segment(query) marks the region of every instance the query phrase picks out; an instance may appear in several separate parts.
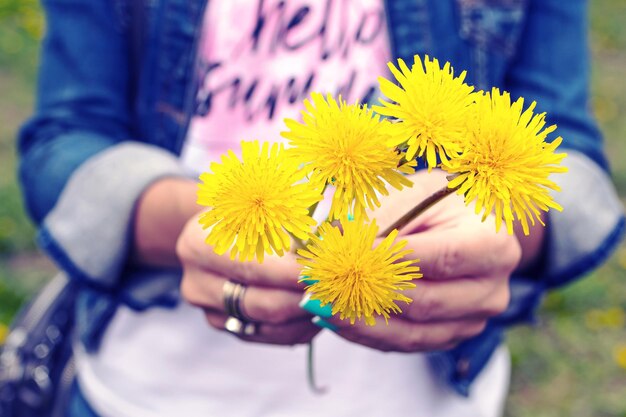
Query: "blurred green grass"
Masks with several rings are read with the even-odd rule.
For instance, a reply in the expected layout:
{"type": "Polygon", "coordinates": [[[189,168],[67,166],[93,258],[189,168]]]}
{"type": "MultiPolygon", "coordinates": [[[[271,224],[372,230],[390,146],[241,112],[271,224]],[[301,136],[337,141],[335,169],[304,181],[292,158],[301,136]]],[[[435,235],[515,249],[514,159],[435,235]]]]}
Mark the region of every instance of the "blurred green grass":
{"type": "MultiPolygon", "coordinates": [[[[626,417],[626,284],[622,281],[626,275],[626,244],[622,246],[610,261],[592,275],[548,296],[541,310],[539,323],[535,326],[518,328],[510,332],[508,339],[513,361],[513,378],[506,413],[508,417],[544,417],[559,416],[582,417],[626,417]]],[[[15,157],[14,140],[17,127],[31,112],[37,54],[37,42],[43,31],[43,21],[36,0],[0,0],[0,337],[21,302],[52,274],[54,268],[34,247],[34,230],[24,215],[15,178],[15,157]]],[[[591,42],[593,54],[593,106],[606,137],[607,151],[612,164],[613,176],[623,201],[626,197],[626,86],[626,0],[593,0],[590,4],[591,42]]]]}
{"type": "Polygon", "coordinates": [[[6,327],[24,299],[50,277],[54,270],[53,265],[37,252],[34,241],[34,229],[24,213],[15,175],[16,168],[15,147],[15,138],[17,127],[31,112],[37,59],[38,40],[43,32],[44,23],[37,0],[0,0],[0,339],[4,335],[6,327]]]}
{"type": "MultiPolygon", "coordinates": [[[[540,312],[540,320],[538,326],[518,328],[509,333],[508,340],[513,360],[513,376],[507,410],[507,417],[540,417],[563,416],[626,417],[626,277],[626,245],[622,244],[610,261],[590,276],[548,296],[540,312]]],[[[593,71],[592,84],[593,108],[605,136],[607,152],[612,168],[613,177],[622,201],[626,199],[626,92],[626,0],[595,0],[590,2],[591,43],[593,56],[593,71]]]]}

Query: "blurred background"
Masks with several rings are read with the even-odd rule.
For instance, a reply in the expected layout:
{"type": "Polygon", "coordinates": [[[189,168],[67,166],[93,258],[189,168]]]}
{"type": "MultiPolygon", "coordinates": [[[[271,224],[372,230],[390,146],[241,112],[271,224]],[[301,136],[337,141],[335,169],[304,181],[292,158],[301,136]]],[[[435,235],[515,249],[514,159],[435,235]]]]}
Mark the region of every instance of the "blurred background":
{"type": "MultiPolygon", "coordinates": [[[[511,331],[508,338],[513,360],[513,380],[506,415],[510,417],[568,416],[573,417],[626,417],[626,245],[622,245],[609,262],[593,274],[564,289],[549,295],[542,306],[539,323],[534,328],[522,327],[511,331]]],[[[54,266],[38,252],[34,243],[34,229],[24,214],[16,181],[15,135],[18,125],[29,115],[33,102],[38,42],[44,32],[44,23],[37,0],[0,0],[0,345],[6,334],[7,327],[20,304],[54,273],[54,266]]],[[[592,0],[590,4],[591,43],[593,54],[593,107],[605,134],[608,155],[612,163],[613,173],[622,201],[626,201],[626,0],[592,0]]]]}

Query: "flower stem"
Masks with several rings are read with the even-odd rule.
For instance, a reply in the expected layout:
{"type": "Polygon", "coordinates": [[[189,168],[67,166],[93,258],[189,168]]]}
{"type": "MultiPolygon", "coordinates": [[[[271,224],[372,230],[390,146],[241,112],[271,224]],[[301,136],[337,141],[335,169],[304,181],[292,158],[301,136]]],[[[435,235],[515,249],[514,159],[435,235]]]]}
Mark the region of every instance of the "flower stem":
{"type": "MultiPolygon", "coordinates": [[[[395,229],[399,230],[406,226],[411,221],[432,206],[447,196],[457,191],[459,187],[449,188],[447,185],[442,188],[431,195],[414,207],[381,233],[380,236],[387,236],[395,229]]],[[[313,341],[310,341],[307,346],[307,379],[310,390],[315,394],[323,394],[327,391],[325,387],[319,387],[316,383],[315,379],[314,356],[314,350],[313,341]]],[[[309,213],[312,216],[318,203],[311,207],[309,213]]],[[[296,240],[302,246],[303,242],[296,240]]]]}
{"type": "Polygon", "coordinates": [[[302,240],[298,238],[292,233],[288,231],[287,233],[290,235],[293,241],[294,251],[295,252],[299,249],[305,249],[306,246],[302,240]]]}
{"type": "MultiPolygon", "coordinates": [[[[311,207],[310,205],[308,212],[310,217],[314,217],[313,216],[318,206],[319,202],[320,201],[316,201],[311,207]]],[[[324,188],[322,192],[322,196],[326,188],[326,186],[324,186],[324,188]]]]}
{"type": "Polygon", "coordinates": [[[395,229],[400,230],[404,227],[411,221],[432,206],[447,196],[458,190],[458,187],[450,188],[446,185],[424,200],[414,207],[382,232],[381,231],[380,236],[387,236],[395,229]]]}
{"type": "MultiPolygon", "coordinates": [[[[318,387],[315,380],[314,354],[314,350],[313,339],[307,345],[307,379],[310,390],[315,394],[321,395],[326,392],[326,389],[322,387],[318,387]]],[[[320,201],[318,201],[309,208],[309,216],[313,217],[320,201]]],[[[326,183],[321,191],[322,199],[325,192],[328,184],[326,183]]],[[[306,242],[298,241],[302,248],[306,248],[306,242]]],[[[315,233],[318,234],[317,227],[315,233]]]]}
{"type": "Polygon", "coordinates": [[[309,387],[314,394],[323,394],[326,392],[326,388],[317,386],[315,379],[314,364],[314,350],[313,341],[310,341],[307,346],[307,378],[309,387]]]}

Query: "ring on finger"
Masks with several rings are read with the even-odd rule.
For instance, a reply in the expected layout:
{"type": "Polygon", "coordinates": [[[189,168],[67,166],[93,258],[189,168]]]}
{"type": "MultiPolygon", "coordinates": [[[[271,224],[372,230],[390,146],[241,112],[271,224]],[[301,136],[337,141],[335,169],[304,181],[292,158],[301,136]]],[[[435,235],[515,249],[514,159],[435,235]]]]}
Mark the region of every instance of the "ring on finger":
{"type": "Polygon", "coordinates": [[[256,332],[256,326],[253,322],[244,312],[242,305],[243,298],[247,288],[242,284],[231,281],[225,281],[223,288],[224,309],[228,317],[225,323],[225,329],[233,334],[242,335],[254,335],[256,332]]]}
{"type": "Polygon", "coordinates": [[[243,299],[247,289],[245,285],[231,281],[225,281],[223,288],[223,292],[224,306],[226,314],[245,322],[253,322],[254,320],[249,317],[245,312],[243,308],[243,299]]]}
{"type": "Polygon", "coordinates": [[[249,322],[245,322],[233,316],[229,316],[224,324],[225,330],[236,335],[254,336],[257,332],[257,324],[249,322]]]}

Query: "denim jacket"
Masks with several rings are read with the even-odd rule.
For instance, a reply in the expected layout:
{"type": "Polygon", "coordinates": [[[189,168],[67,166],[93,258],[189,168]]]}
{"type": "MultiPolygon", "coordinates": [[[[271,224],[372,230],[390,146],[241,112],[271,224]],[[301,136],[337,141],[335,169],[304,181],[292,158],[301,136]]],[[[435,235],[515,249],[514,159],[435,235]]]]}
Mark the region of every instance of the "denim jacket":
{"type": "MultiPolygon", "coordinates": [[[[39,228],[39,244],[84,288],[79,299],[77,320],[80,338],[88,350],[96,350],[108,322],[121,302],[138,309],[176,304],[180,270],[155,270],[128,266],[126,260],[132,238],[130,225],[136,200],[150,183],[164,176],[186,176],[178,160],[194,105],[196,89],[193,67],[206,0],[156,0],[142,3],[139,17],[130,11],[135,2],[128,0],[43,0],[48,26],[42,49],[36,111],[19,133],[20,177],[27,209],[39,228]]],[[[564,162],[570,172],[554,179],[563,189],[554,195],[565,211],[550,214],[542,265],[532,275],[511,277],[511,302],[506,312],[491,321],[483,333],[450,351],[429,353],[434,371],[457,392],[467,396],[471,384],[502,339],[503,329],[515,323],[531,321],[544,292],[581,276],[605,260],[622,236],[625,223],[621,205],[610,182],[600,134],[588,108],[589,61],[587,47],[586,0],[385,0],[392,56],[411,62],[414,54],[427,54],[452,63],[457,72],[468,70],[467,81],[482,90],[497,86],[538,105],[537,110],[547,112],[548,123],[557,125],[568,155],[564,162]]]]}

